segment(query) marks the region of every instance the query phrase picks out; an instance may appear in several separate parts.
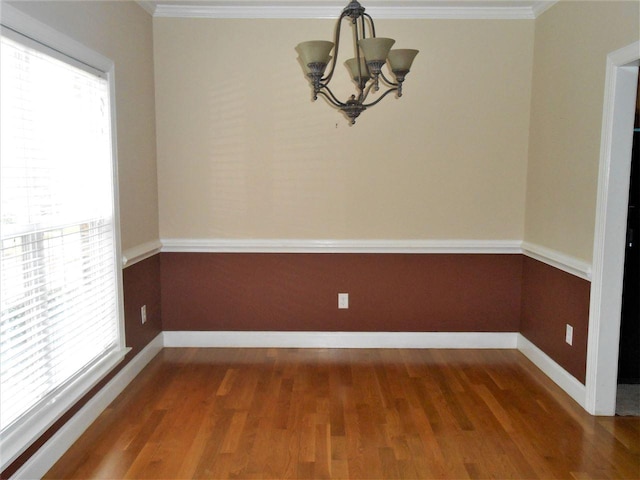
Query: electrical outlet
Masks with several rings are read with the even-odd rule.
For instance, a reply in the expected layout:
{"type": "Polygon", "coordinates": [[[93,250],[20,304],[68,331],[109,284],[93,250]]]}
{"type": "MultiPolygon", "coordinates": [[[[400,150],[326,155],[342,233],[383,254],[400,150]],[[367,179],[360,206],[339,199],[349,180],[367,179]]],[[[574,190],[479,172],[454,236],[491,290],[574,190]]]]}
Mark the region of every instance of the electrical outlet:
{"type": "Polygon", "coordinates": [[[338,293],[338,309],[348,309],[349,307],[349,294],[347,293],[338,293]]]}
{"type": "Polygon", "coordinates": [[[567,344],[572,345],[573,337],[573,328],[571,325],[567,324],[566,327],[566,331],[565,340],[567,344]]]}
{"type": "Polygon", "coordinates": [[[147,319],[146,305],[143,305],[141,308],[141,323],[144,324],[146,323],[147,319]]]}

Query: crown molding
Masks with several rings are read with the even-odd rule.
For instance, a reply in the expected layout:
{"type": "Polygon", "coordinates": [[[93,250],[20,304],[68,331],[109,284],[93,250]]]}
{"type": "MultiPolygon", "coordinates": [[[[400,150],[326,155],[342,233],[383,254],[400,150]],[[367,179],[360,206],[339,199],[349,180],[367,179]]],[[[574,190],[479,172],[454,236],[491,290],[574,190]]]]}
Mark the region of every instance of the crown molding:
{"type": "Polygon", "coordinates": [[[554,0],[552,1],[539,1],[533,2],[532,8],[532,12],[535,18],[537,18],[556,4],[560,0],[554,0]]]}
{"type": "MultiPolygon", "coordinates": [[[[138,4],[155,17],[182,18],[247,19],[336,19],[345,5],[345,1],[325,1],[321,0],[303,1],[269,0],[241,0],[231,1],[227,0],[191,1],[163,1],[139,0],[138,4]]],[[[470,1],[448,0],[405,0],[401,1],[379,0],[364,0],[366,11],[376,18],[389,19],[492,19],[527,20],[534,19],[555,4],[558,1],[536,0],[487,1],[483,0],[470,1]]]]}
{"type": "Polygon", "coordinates": [[[152,1],[146,0],[139,0],[135,2],[148,13],[153,16],[155,13],[156,7],[156,3],[152,1]]]}

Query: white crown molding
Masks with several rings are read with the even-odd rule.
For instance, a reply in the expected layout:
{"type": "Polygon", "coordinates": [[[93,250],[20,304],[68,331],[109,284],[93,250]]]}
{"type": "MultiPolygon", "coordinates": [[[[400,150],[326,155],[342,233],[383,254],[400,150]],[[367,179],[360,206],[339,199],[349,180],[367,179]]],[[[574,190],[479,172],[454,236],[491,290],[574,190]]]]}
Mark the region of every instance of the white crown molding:
{"type": "Polygon", "coordinates": [[[560,0],[553,0],[551,1],[538,1],[533,3],[532,10],[533,14],[535,18],[537,18],[556,4],[560,0]]]}
{"type": "Polygon", "coordinates": [[[574,257],[530,242],[522,242],[522,253],[527,256],[588,281],[591,281],[592,272],[592,268],[590,264],[574,257]]]}
{"type": "MultiPolygon", "coordinates": [[[[145,0],[137,2],[155,17],[186,18],[208,18],[227,19],[231,18],[260,19],[336,19],[346,4],[346,1],[323,1],[291,2],[272,0],[235,1],[215,0],[200,2],[178,1],[166,1],[162,2],[145,0]]],[[[557,1],[532,1],[520,0],[506,1],[406,0],[400,2],[387,0],[364,0],[363,4],[369,14],[375,18],[390,19],[518,19],[531,20],[554,5],[557,1]]]]}
{"type": "Polygon", "coordinates": [[[310,332],[299,331],[295,332],[283,331],[163,331],[164,346],[168,348],[178,347],[199,348],[355,348],[404,348],[408,349],[433,348],[512,349],[517,347],[518,334],[514,332],[320,332],[316,331],[310,332]]]}
{"type": "Polygon", "coordinates": [[[221,253],[441,253],[516,254],[521,253],[520,241],[516,240],[319,240],[297,239],[162,239],[162,252],[221,253]]]}
{"type": "Polygon", "coordinates": [[[139,0],[135,2],[148,13],[152,16],[154,15],[156,8],[155,2],[147,0],[139,0]]]}
{"type": "Polygon", "coordinates": [[[163,244],[158,240],[153,240],[126,250],[122,254],[122,266],[127,267],[146,259],[160,252],[163,244]]]}

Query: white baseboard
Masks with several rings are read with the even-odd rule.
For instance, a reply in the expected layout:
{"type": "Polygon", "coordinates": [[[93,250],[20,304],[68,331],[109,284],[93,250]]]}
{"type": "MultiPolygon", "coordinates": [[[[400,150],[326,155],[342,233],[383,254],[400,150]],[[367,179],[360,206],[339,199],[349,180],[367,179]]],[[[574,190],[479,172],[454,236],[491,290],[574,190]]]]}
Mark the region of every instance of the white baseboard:
{"type": "Polygon", "coordinates": [[[35,453],[28,460],[11,478],[16,479],[30,479],[41,478],[96,419],[104,410],[163,348],[162,334],[159,334],[96,394],[35,453]]]}
{"type": "Polygon", "coordinates": [[[536,365],[540,370],[561,388],[582,407],[585,408],[586,402],[586,387],[545,353],[526,338],[522,334],[518,334],[517,345],[517,349],[536,365]]]}
{"type": "Polygon", "coordinates": [[[517,349],[535,364],[538,368],[584,408],[586,395],[586,387],[540,349],[519,333],[504,332],[325,332],[239,331],[163,331],[164,347],[213,348],[400,348],[497,349],[517,349]]]}
{"type": "Polygon", "coordinates": [[[162,247],[162,252],[195,253],[366,253],[391,254],[521,254],[521,242],[517,240],[476,240],[456,239],[434,240],[383,240],[361,239],[350,240],[328,239],[225,239],[211,238],[207,239],[169,238],[161,239],[162,247]]]}
{"type": "Polygon", "coordinates": [[[163,331],[164,347],[238,347],[253,348],[257,347],[274,348],[484,348],[498,348],[505,349],[517,347],[518,334],[510,332],[333,332],[234,331],[163,331]]]}

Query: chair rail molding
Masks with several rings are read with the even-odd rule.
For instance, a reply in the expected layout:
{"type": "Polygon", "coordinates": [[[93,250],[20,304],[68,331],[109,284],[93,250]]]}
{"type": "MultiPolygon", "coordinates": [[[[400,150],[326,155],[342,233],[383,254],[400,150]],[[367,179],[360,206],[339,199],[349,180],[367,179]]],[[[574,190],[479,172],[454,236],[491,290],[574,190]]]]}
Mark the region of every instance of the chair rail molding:
{"type": "Polygon", "coordinates": [[[591,281],[592,272],[592,268],[591,264],[570,255],[536,244],[524,241],[522,244],[522,253],[527,256],[566,272],[588,281],[591,281]]]}
{"type": "Polygon", "coordinates": [[[124,250],[122,254],[122,263],[123,267],[127,267],[146,259],[160,252],[162,247],[160,240],[153,240],[128,249],[124,250]]]}
{"type": "Polygon", "coordinates": [[[591,265],[582,260],[555,250],[532,243],[519,240],[478,240],[460,239],[426,240],[409,239],[405,240],[351,239],[347,240],[329,239],[229,239],[203,238],[199,239],[179,238],[166,238],[161,240],[161,252],[178,253],[357,253],[394,254],[522,254],[589,281],[591,277],[591,265]]]}

